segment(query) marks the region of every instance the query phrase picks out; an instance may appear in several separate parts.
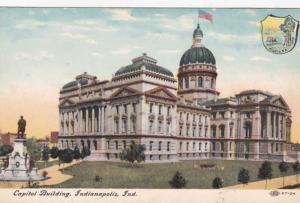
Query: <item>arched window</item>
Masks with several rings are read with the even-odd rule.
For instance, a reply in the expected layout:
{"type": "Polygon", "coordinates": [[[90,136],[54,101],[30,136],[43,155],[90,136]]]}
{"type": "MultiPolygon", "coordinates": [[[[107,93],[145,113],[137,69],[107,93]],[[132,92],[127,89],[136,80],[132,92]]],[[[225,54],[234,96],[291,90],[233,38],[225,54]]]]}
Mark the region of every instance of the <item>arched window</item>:
{"type": "Polygon", "coordinates": [[[185,88],[189,88],[189,78],[187,77],[185,77],[185,88]]]}
{"type": "Polygon", "coordinates": [[[220,137],[224,138],[225,136],[225,125],[220,125],[219,127],[220,133],[220,137]]]}
{"type": "Polygon", "coordinates": [[[198,77],[198,87],[203,87],[203,78],[202,77],[198,77]]]}
{"type": "Polygon", "coordinates": [[[214,88],[214,78],[211,78],[211,88],[214,88]]]}
{"type": "Polygon", "coordinates": [[[211,127],[211,133],[213,138],[217,137],[216,136],[216,127],[217,126],[213,125],[211,127]]]}
{"type": "Polygon", "coordinates": [[[87,140],[88,147],[90,150],[91,144],[90,140],[87,140]]]}
{"type": "Polygon", "coordinates": [[[118,150],[118,141],[115,141],[115,149],[118,150]]]}
{"type": "Polygon", "coordinates": [[[94,149],[97,150],[97,141],[95,140],[93,141],[94,147],[94,149]]]}

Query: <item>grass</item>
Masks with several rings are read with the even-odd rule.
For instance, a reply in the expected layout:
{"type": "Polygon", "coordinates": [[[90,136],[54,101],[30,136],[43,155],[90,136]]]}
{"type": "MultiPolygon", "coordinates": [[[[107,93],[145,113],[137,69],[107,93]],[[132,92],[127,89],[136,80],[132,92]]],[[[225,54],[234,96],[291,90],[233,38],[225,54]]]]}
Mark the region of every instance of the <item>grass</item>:
{"type": "Polygon", "coordinates": [[[54,161],[49,161],[45,163],[44,161],[40,162],[41,161],[37,162],[36,163],[36,167],[39,169],[41,169],[53,166],[54,165],[58,164],[58,160],[52,160],[54,161]]]}
{"type": "MultiPolygon", "coordinates": [[[[203,160],[199,161],[185,161],[174,163],[148,164],[143,164],[142,166],[133,168],[129,165],[124,163],[110,162],[82,162],[64,170],[64,173],[69,174],[74,176],[74,178],[58,185],[51,186],[53,187],[74,188],[154,188],[170,188],[168,181],[169,182],[176,171],[180,171],[182,174],[188,181],[186,188],[211,188],[212,180],[217,176],[223,178],[224,182],[224,186],[226,186],[238,184],[237,179],[238,173],[241,167],[248,169],[250,173],[250,181],[254,181],[258,180],[257,176],[258,170],[262,162],[245,161],[215,160],[203,160]],[[192,168],[194,163],[209,164],[215,164],[220,167],[224,166],[224,170],[192,168]],[[95,176],[99,176],[101,179],[99,182],[95,181],[95,176]]],[[[278,163],[272,163],[273,177],[277,177],[281,176],[280,172],[278,168],[278,163]]],[[[291,165],[286,175],[291,175],[293,172],[291,165]]]]}

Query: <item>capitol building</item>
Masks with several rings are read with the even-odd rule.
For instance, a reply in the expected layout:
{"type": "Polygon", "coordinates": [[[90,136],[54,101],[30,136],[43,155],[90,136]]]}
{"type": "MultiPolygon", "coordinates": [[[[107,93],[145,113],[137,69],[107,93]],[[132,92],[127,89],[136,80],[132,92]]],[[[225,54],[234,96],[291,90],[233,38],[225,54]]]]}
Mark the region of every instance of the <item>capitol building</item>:
{"type": "Polygon", "coordinates": [[[157,60],[145,54],[133,59],[131,64],[121,67],[110,80],[100,80],[95,76],[86,73],[76,76],[74,80],[64,85],[60,91],[59,104],[59,148],[89,147],[92,153],[86,160],[119,160],[119,153],[133,143],[145,145],[146,162],[166,162],[182,160],[211,159],[231,159],[268,160],[281,161],[287,158],[291,139],[291,110],[282,96],[259,90],[246,90],[227,98],[219,98],[219,93],[217,89],[217,64],[213,53],[202,44],[203,33],[198,24],[193,33],[193,42],[191,47],[183,53],[179,63],[177,76],[166,68],[160,66],[157,60]]]}

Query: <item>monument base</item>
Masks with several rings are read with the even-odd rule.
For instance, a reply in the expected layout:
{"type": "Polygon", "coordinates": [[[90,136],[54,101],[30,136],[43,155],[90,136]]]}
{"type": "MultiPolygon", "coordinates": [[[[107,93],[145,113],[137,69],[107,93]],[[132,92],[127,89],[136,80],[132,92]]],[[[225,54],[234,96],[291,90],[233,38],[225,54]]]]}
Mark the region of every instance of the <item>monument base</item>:
{"type": "Polygon", "coordinates": [[[44,178],[40,175],[38,174],[37,169],[38,168],[33,168],[30,170],[29,162],[30,158],[25,145],[26,143],[26,139],[16,139],[14,142],[14,148],[13,152],[9,155],[9,163],[7,168],[2,167],[1,169],[0,176],[0,181],[20,181],[39,180],[43,180],[44,178]]]}

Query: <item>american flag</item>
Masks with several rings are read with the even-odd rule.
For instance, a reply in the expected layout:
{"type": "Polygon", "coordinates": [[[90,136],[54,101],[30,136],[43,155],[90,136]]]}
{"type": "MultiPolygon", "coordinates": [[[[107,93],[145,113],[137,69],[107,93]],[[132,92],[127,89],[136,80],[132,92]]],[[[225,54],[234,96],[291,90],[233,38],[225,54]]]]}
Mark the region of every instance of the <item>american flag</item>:
{"type": "Polygon", "coordinates": [[[198,12],[198,18],[200,18],[210,21],[212,24],[213,21],[213,17],[210,13],[200,10],[198,12]]]}

